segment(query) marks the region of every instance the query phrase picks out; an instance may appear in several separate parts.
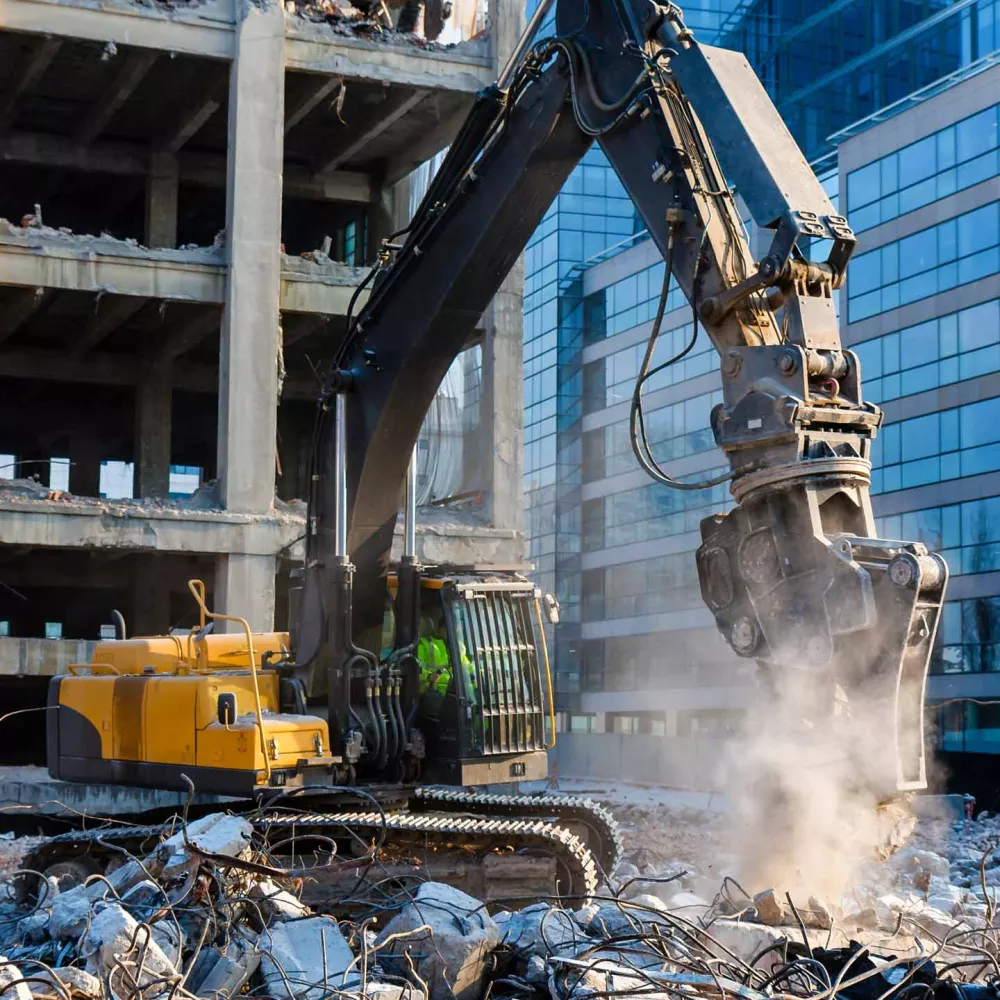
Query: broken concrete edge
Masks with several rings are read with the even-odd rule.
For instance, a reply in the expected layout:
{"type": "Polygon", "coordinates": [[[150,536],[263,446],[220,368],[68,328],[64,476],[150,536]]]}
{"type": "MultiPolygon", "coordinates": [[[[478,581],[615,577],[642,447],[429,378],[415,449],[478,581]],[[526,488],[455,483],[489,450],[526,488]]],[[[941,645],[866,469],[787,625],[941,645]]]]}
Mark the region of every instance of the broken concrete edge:
{"type": "MultiPolygon", "coordinates": [[[[91,259],[97,257],[120,258],[172,264],[178,266],[207,267],[224,271],[226,264],[225,233],[220,231],[213,246],[188,245],[175,249],[144,246],[135,239],[122,239],[107,233],[97,235],[76,233],[66,228],[57,229],[47,226],[20,226],[0,217],[0,247],[14,248],[45,256],[68,257],[91,259]]],[[[370,268],[354,266],[332,259],[318,249],[298,255],[281,253],[281,275],[286,280],[306,280],[339,287],[356,288],[369,273],[370,268]]],[[[116,289],[104,289],[108,294],[116,294],[116,289]]]]}
{"type": "Polygon", "coordinates": [[[493,70],[488,31],[476,37],[453,43],[432,42],[417,34],[393,30],[355,32],[351,30],[350,22],[345,20],[328,21],[322,13],[310,16],[313,5],[306,3],[291,11],[285,8],[286,36],[321,42],[370,52],[392,48],[413,52],[430,60],[462,63],[493,70]]]}
{"type": "Polygon", "coordinates": [[[121,239],[105,233],[99,235],[77,234],[67,228],[55,228],[44,225],[19,226],[6,219],[0,218],[0,246],[17,247],[40,253],[67,252],[77,255],[100,255],[116,257],[126,257],[183,264],[215,265],[221,268],[225,266],[225,244],[217,238],[217,244],[209,247],[188,246],[177,249],[147,248],[134,239],[121,239]]]}

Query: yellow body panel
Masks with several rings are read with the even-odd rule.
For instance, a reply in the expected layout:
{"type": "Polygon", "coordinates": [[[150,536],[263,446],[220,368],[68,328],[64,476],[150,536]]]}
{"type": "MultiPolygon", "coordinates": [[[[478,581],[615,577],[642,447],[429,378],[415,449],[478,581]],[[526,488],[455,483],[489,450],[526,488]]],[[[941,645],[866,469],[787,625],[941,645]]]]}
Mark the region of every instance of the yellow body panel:
{"type": "Polygon", "coordinates": [[[125,683],[131,683],[142,688],[142,711],[141,756],[133,759],[175,764],[195,764],[196,750],[195,710],[198,684],[199,677],[154,677],[125,678],[125,683]]]}
{"type": "Polygon", "coordinates": [[[83,679],[68,677],[63,679],[60,688],[60,705],[73,710],[89,720],[100,735],[103,758],[114,758],[113,741],[113,719],[114,677],[90,677],[83,679]]]}
{"type": "MultiPolygon", "coordinates": [[[[190,765],[258,772],[271,768],[294,768],[302,761],[329,761],[328,723],[318,717],[284,715],[279,712],[279,677],[272,671],[257,673],[267,760],[262,750],[250,671],[216,673],[137,673],[125,670],[119,675],[72,676],[62,679],[59,704],[80,714],[101,734],[102,759],[173,765],[190,765]],[[228,727],[218,721],[218,696],[224,692],[236,695],[237,720],[228,727]]],[[[105,649],[103,663],[115,658],[115,651],[105,649]]],[[[121,662],[135,656],[129,651],[121,662]]]]}
{"type": "MultiPolygon", "coordinates": [[[[93,661],[94,665],[107,665],[119,674],[174,673],[179,669],[196,670],[247,670],[250,666],[246,638],[243,634],[209,634],[198,640],[188,635],[148,637],[99,642],[96,646],[93,661]]],[[[253,634],[255,665],[260,668],[263,654],[269,652],[275,655],[289,648],[289,633],[269,633],[253,634]]],[[[76,670],[87,669],[85,665],[75,665],[76,670]]]]}
{"type": "MultiPolygon", "coordinates": [[[[195,724],[200,731],[217,721],[218,696],[222,693],[232,693],[236,699],[236,719],[242,723],[245,716],[252,715],[255,711],[253,680],[249,672],[237,673],[228,674],[207,674],[197,679],[204,682],[196,686],[195,724]]],[[[279,678],[274,672],[262,672],[257,677],[262,710],[266,713],[277,713],[280,707],[279,678]]]]}

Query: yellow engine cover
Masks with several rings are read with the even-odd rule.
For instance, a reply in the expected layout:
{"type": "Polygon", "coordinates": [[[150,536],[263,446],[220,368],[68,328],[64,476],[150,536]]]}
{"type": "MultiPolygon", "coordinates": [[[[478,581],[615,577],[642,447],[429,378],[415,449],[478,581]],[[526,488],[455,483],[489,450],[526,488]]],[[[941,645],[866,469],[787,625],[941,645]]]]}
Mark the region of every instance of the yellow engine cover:
{"type": "MultiPolygon", "coordinates": [[[[187,635],[144,637],[100,642],[96,646],[92,663],[70,669],[80,670],[116,672],[120,674],[139,674],[150,671],[172,673],[182,670],[201,670],[250,669],[249,652],[245,635],[237,634],[211,634],[198,638],[187,635]]],[[[272,633],[253,634],[254,662],[259,668],[265,652],[275,656],[290,649],[288,632],[272,633]]]]}
{"type": "Polygon", "coordinates": [[[73,675],[54,678],[50,704],[58,711],[49,713],[49,769],[57,778],[102,781],[161,788],[185,788],[181,773],[189,775],[198,790],[227,794],[248,794],[269,780],[269,771],[299,772],[304,768],[331,765],[327,721],[314,716],[281,714],[278,674],[268,670],[256,672],[262,717],[257,716],[253,675],[248,668],[245,637],[221,635],[204,639],[206,663],[216,658],[235,663],[235,669],[199,673],[186,659],[179,660],[172,637],[100,643],[91,666],[75,668],[73,675]],[[236,720],[228,725],[219,721],[218,702],[221,693],[236,697],[236,720]]]}

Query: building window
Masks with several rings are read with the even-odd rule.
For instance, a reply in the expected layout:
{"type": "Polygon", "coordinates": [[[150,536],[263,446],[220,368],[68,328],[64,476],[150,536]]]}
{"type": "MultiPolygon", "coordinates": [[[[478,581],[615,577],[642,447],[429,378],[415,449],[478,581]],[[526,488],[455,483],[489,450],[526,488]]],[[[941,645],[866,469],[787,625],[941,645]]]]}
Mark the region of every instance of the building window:
{"type": "Polygon", "coordinates": [[[596,732],[596,717],[592,714],[584,714],[570,713],[567,717],[567,731],[570,733],[591,733],[596,732]]]}
{"type": "MultiPolygon", "coordinates": [[[[596,391],[597,381],[591,375],[589,384],[591,390],[586,400],[588,412],[612,406],[632,398],[638,373],[647,347],[646,343],[639,343],[616,352],[597,363],[604,368],[604,398],[600,399],[596,391]]],[[[700,327],[694,347],[681,361],[661,370],[647,380],[643,392],[648,393],[718,370],[718,355],[704,331],[700,327]]],[[[688,323],[663,331],[653,361],[654,366],[679,354],[686,348],[691,339],[693,327],[688,323]]],[[[706,415],[704,425],[708,423],[706,415]]]]}
{"type": "Polygon", "coordinates": [[[847,176],[848,212],[853,228],[859,233],[999,174],[998,151],[1000,145],[999,106],[995,105],[852,172],[847,176]]]}
{"type": "MultiPolygon", "coordinates": [[[[612,494],[597,502],[584,513],[582,547],[585,552],[648,541],[698,531],[703,518],[728,510],[732,504],[727,483],[701,491],[680,492],[659,484],[651,484],[640,488],[612,494]],[[603,526],[600,522],[600,513],[603,508],[603,526]]],[[[728,470],[724,467],[714,467],[683,478],[711,478],[728,470]]]]}
{"type": "Polygon", "coordinates": [[[45,639],[62,639],[62,629],[63,627],[61,622],[46,622],[44,626],[45,639]]]}
{"type": "Polygon", "coordinates": [[[71,463],[69,458],[50,458],[49,463],[49,487],[54,490],[69,491],[70,469],[71,463]]]}
{"type": "Polygon", "coordinates": [[[848,285],[849,321],[853,323],[982,278],[1000,271],[1000,202],[995,202],[856,257],[850,264],[848,285]]]}
{"type": "Polygon", "coordinates": [[[883,403],[898,398],[1000,370],[1000,300],[994,300],[866,341],[853,347],[861,363],[865,397],[876,403],[883,403]]]}
{"type": "Polygon", "coordinates": [[[11,625],[10,621],[6,620],[2,620],[0,623],[0,637],[9,637],[11,634],[11,625]]]}
{"type": "MultiPolygon", "coordinates": [[[[713,432],[710,428],[710,416],[714,407],[723,401],[722,390],[704,395],[695,396],[680,402],[645,412],[644,421],[647,439],[654,459],[661,464],[713,450],[716,446],[713,432]]],[[[633,471],[638,467],[632,447],[629,421],[620,420],[595,433],[603,434],[602,461],[599,467],[595,461],[591,467],[602,475],[589,477],[585,466],[585,482],[633,471]]]]}
{"type": "Polygon", "coordinates": [[[1000,396],[967,405],[918,417],[887,426],[875,441],[872,454],[873,460],[872,493],[885,493],[994,471],[1000,467],[1000,396]]]}
{"type": "Polygon", "coordinates": [[[344,261],[349,265],[356,266],[357,262],[357,224],[354,220],[345,225],[344,234],[344,261]]]}
{"type": "Polygon", "coordinates": [[[612,732],[621,735],[639,735],[641,728],[641,720],[639,715],[631,714],[615,714],[608,717],[612,724],[612,732]]]}
{"type": "Polygon", "coordinates": [[[133,464],[119,461],[102,461],[100,470],[99,493],[102,498],[121,499],[131,499],[134,495],[133,464]]]}

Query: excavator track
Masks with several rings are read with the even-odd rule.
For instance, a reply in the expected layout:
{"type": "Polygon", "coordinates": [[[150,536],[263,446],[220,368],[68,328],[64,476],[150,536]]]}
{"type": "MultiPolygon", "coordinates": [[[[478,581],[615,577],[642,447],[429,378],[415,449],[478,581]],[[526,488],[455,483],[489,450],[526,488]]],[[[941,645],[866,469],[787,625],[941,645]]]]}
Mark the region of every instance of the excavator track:
{"type": "MultiPolygon", "coordinates": [[[[251,820],[258,835],[272,843],[341,840],[346,838],[416,851],[453,851],[457,858],[514,852],[555,857],[557,863],[557,894],[586,902],[598,891],[599,863],[582,839],[569,829],[540,818],[456,815],[452,812],[404,812],[352,811],[348,812],[266,813],[251,820]]],[[[126,827],[64,833],[43,842],[25,858],[22,868],[39,872],[61,862],[88,858],[103,870],[101,863],[125,852],[138,855],[153,849],[169,825],[126,827]]],[[[548,895],[549,886],[539,895],[548,895]]]]}
{"type": "Polygon", "coordinates": [[[612,875],[622,858],[624,848],[619,827],[610,810],[592,800],[580,797],[549,795],[505,795],[469,792],[461,789],[427,787],[416,789],[409,803],[409,812],[455,812],[502,817],[552,818],[561,825],[584,826],[586,833],[585,840],[605,876],[612,875]]]}

